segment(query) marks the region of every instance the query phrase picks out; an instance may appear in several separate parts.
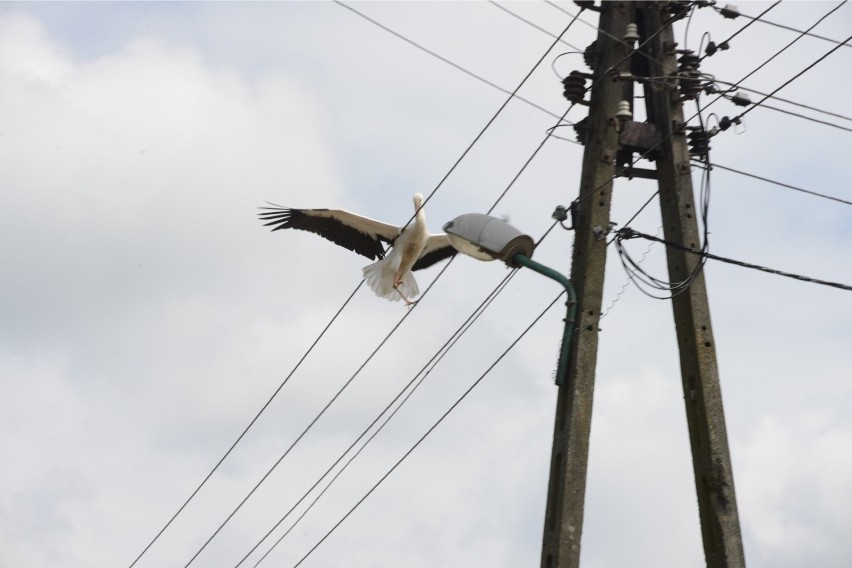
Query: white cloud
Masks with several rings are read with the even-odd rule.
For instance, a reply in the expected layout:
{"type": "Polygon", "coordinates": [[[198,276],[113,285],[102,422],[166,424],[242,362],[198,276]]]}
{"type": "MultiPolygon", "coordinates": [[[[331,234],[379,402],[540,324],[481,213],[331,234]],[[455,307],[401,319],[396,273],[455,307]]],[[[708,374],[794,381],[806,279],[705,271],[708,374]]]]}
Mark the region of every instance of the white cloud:
{"type": "MultiPolygon", "coordinates": [[[[392,222],[411,215],[410,193],[432,190],[504,97],[330,3],[166,4],[10,5],[0,14],[0,177],[3,181],[0,215],[0,372],[5,392],[0,408],[0,469],[0,563],[17,566],[129,564],[195,487],[288,373],[358,282],[362,260],[304,232],[269,234],[253,216],[265,199],[301,207],[341,206],[392,222]]],[[[710,262],[707,273],[746,550],[751,566],[801,565],[807,558],[835,567],[849,557],[846,482],[852,474],[849,458],[848,293],[710,262]]],[[[561,301],[507,358],[315,554],[314,565],[514,566],[537,562],[540,544],[555,392],[551,380],[565,310],[561,301]]],[[[587,565],[703,565],[675,342],[668,303],[647,299],[630,286],[602,323],[583,552],[587,565]]],[[[506,268],[459,259],[329,411],[199,558],[199,565],[229,564],[266,531],[416,372],[503,276],[506,268]]],[[[143,566],[183,565],[405,313],[361,291],[222,468],[144,559],[143,566]]],[[[300,557],[451,404],[560,289],[552,282],[522,271],[351,470],[276,552],[275,561],[300,557]]],[[[852,281],[845,255],[849,240],[846,209],[715,169],[711,213],[713,252],[840,281],[852,281]]],[[[487,4],[385,4],[361,4],[365,12],[510,89],[552,40],[487,4]]],[[[849,178],[836,154],[846,135],[754,110],[743,134],[713,138],[714,159],[727,165],[841,196],[849,178]]],[[[522,165],[554,120],[514,101],[430,202],[428,212],[433,231],[460,212],[487,209],[522,165]]],[[[581,147],[552,140],[495,210],[537,238],[550,226],[550,211],[574,197],[581,147]]],[[[738,78],[793,36],[756,25],[731,48],[702,64],[722,79],[738,78]]],[[[835,68],[829,60],[787,95],[842,112],[835,68]]],[[[815,39],[756,78],[753,85],[767,92],[828,47],[815,39]]],[[[652,194],[651,183],[617,180],[613,219],[623,223],[652,194]]],[[[521,93],[557,112],[565,108],[548,60],[521,93]]],[[[557,228],[536,252],[536,259],[567,272],[572,235],[557,228]]],[[[703,13],[691,23],[690,47],[706,27],[718,42],[743,24],[703,13]]],[[[546,4],[511,6],[556,32],[568,21],[546,4]]],[[[613,250],[609,252],[605,307],[625,280],[613,250]]],[[[812,5],[781,4],[776,17],[797,26],[812,5]]],[[[633,225],[653,233],[659,224],[655,203],[633,225]]],[[[663,271],[662,247],[655,246],[642,266],[663,271]]],[[[570,41],[585,46],[591,34],[576,28],[570,41]]],[[[559,69],[581,66],[579,56],[561,58],[559,69]]],[[[717,115],[738,112],[730,104],[718,103],[717,115]]],[[[419,275],[422,289],[438,273],[419,275]]]]}
{"type": "Polygon", "coordinates": [[[808,411],[795,411],[783,421],[767,416],[763,417],[758,428],[740,450],[744,458],[738,488],[743,495],[741,507],[749,534],[757,549],[760,561],[773,566],[796,566],[812,561],[824,566],[843,566],[850,551],[845,535],[850,531],[848,487],[848,475],[852,468],[852,461],[844,450],[852,441],[852,432],[847,425],[838,424],[839,414],[846,409],[842,401],[808,411]]]}

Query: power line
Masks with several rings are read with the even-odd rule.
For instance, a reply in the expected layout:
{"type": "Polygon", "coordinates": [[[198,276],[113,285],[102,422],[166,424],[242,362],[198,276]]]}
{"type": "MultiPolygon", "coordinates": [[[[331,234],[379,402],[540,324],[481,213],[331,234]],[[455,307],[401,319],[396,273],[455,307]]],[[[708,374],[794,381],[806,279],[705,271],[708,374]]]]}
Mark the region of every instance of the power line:
{"type": "Polygon", "coordinates": [[[451,406],[379,480],[374,484],[370,490],[359,499],[350,509],[292,568],[297,568],[367,499],[381,484],[443,421],[473,390],[514,347],[538,322],[553,306],[565,292],[563,291],[552,300],[548,305],[533,321],[498,357],[451,406]]]}
{"type": "MultiPolygon", "coordinates": [[[[785,109],[769,105],[762,102],[760,104],[761,108],[771,110],[806,120],[822,125],[831,127],[848,132],[852,132],[852,128],[842,126],[833,122],[825,121],[821,120],[785,109]]],[[[726,96],[729,100],[734,97],[726,96]]]]}
{"type": "MultiPolygon", "coordinates": [[[[751,18],[749,22],[735,32],[729,37],[727,39],[720,43],[720,45],[727,44],[738,35],[753,24],[755,21],[759,21],[764,15],[777,6],[781,3],[781,0],[778,0],[756,17],[751,18]]],[[[706,54],[701,57],[701,61],[710,55],[706,54]]]]}
{"type": "MultiPolygon", "coordinates": [[[[392,335],[414,310],[407,310],[403,316],[356,371],[333,396],[297,437],[240,502],[195,553],[185,565],[185,568],[192,564],[195,560],[256,491],[293,449],[298,443],[311,429],[343,392],[349,386],[368,363],[384,345],[392,335]]],[[[449,260],[439,275],[450,265],[453,259],[449,260]]],[[[423,295],[427,294],[428,290],[423,295]]]]}
{"type": "MultiPolygon", "coordinates": [[[[620,238],[621,232],[616,232],[614,236],[606,245],[610,245],[614,241],[621,262],[627,274],[629,282],[633,282],[641,292],[652,298],[664,300],[671,299],[685,292],[690,288],[703,269],[707,258],[702,257],[691,272],[681,281],[673,282],[653,276],[639,266],[644,260],[648,253],[647,251],[639,261],[635,261],[624,248],[620,238]],[[646,287],[666,293],[666,295],[661,295],[650,292],[644,288],[646,287]]],[[[699,191],[700,213],[702,221],[703,236],[699,252],[704,253],[709,251],[709,226],[708,222],[710,187],[710,167],[708,166],[702,173],[700,193],[699,191]]],[[[643,205],[624,225],[629,225],[654,198],[659,194],[659,189],[643,205]]],[[[707,158],[709,164],[709,151],[707,158]]]]}
{"type": "MultiPolygon", "coordinates": [[[[639,216],[644,209],[659,195],[660,192],[658,188],[645,202],[633,215],[628,221],[623,224],[628,225],[639,216]]],[[[606,244],[609,245],[612,243],[614,239],[612,239],[606,244]]]]}
{"type": "MultiPolygon", "coordinates": [[[[805,32],[802,33],[782,48],[776,52],[761,64],[739,80],[733,87],[737,87],[745,80],[753,75],[793,45],[805,37],[805,32]]],[[[808,31],[812,29],[841,7],[847,0],[842,3],[832,9],[821,17],[813,24],[808,29],[808,31]]],[[[706,106],[709,106],[725,95],[724,92],[706,106]]],[[[781,2],[779,0],[769,8],[771,8],[781,2]]],[[[755,21],[751,20],[743,29],[755,21]]],[[[768,95],[763,99],[765,100],[772,95],[768,95]]],[[[773,94],[779,90],[780,88],[774,92],[770,94],[773,94]]],[[[791,81],[796,78],[795,76],[791,81]]]]}
{"type": "MultiPolygon", "coordinates": [[[[547,109],[531,101],[516,94],[517,89],[512,92],[448,59],[425,47],[361,12],[350,5],[344,3],[339,0],[333,0],[335,4],[347,9],[376,26],[418,49],[434,57],[471,77],[505,94],[510,94],[515,98],[555,118],[559,116],[547,109]]],[[[557,37],[557,42],[561,41],[561,37],[566,33],[566,29],[557,37]]],[[[546,52],[549,53],[553,46],[546,52]]]]}
{"type": "MultiPolygon", "coordinates": [[[[492,0],[488,0],[489,4],[490,4],[515,18],[555,39],[556,36],[544,28],[525,18],[492,0]]],[[[560,42],[581,54],[583,50],[564,40],[560,42]]]]}
{"type": "MultiPolygon", "coordinates": [[[[761,21],[761,23],[784,29],[798,33],[803,33],[802,31],[796,28],[763,19],[760,16],[756,17],[745,14],[741,12],[737,12],[737,14],[748,19],[761,21]]],[[[847,41],[842,43],[837,40],[809,32],[804,32],[805,35],[830,42],[835,44],[839,44],[846,47],[852,47],[847,41]]],[[[714,9],[720,12],[722,9],[714,6],[714,9]]]]}
{"type": "MultiPolygon", "coordinates": [[[[778,101],[831,116],[837,118],[849,121],[852,121],[852,117],[805,104],[780,97],[776,95],[772,95],[771,98],[778,101]]],[[[739,86],[740,89],[762,96],[766,96],[767,94],[746,86],[739,86]]],[[[736,87],[737,84],[731,83],[714,78],[713,77],[712,82],[736,87]]]]}
{"type": "Polygon", "coordinates": [[[720,256],[713,254],[692,249],[692,248],[657,237],[636,231],[627,227],[617,231],[617,236],[619,240],[640,237],[649,240],[654,241],[703,257],[743,267],[757,270],[798,280],[837,288],[844,290],[852,291],[852,285],[844,284],[810,277],[770,268],[763,266],[720,256]]]}
{"type": "MultiPolygon", "coordinates": [[[[497,200],[485,214],[490,214],[511,188],[545,144],[553,136],[554,129],[552,128],[547,130],[547,134],[545,136],[508,185],[500,195],[497,200]]],[[[560,119],[560,124],[574,106],[573,102],[565,112],[560,119]]]]}
{"type": "Polygon", "coordinates": [[[741,175],[749,177],[782,187],[790,189],[818,197],[838,202],[847,205],[852,205],[852,201],[851,201],[806,189],[796,186],[754,174],[716,163],[714,163],[712,167],[726,170],[741,175]]]}
{"type": "Polygon", "coordinates": [[[419,387],[425,379],[462,336],[467,332],[504,288],[517,272],[516,270],[509,273],[482,302],[410,381],[400,391],[358,437],[268,532],[254,546],[234,568],[238,568],[272,533],[319,484],[393,406],[401,397],[405,396],[385,420],[335,475],[305,510],[288,529],[263,555],[254,566],[258,565],[276,548],[318,501],[338,478],[405,404],[410,397],[419,387]]]}
{"type": "Polygon", "coordinates": [[[553,7],[567,15],[577,18],[581,23],[595,31],[600,32],[600,28],[596,25],[586,21],[578,17],[582,13],[583,7],[577,14],[573,14],[567,10],[560,6],[549,0],[545,0],[544,3],[549,5],[553,7]]]}
{"type": "Polygon", "coordinates": [[[141,552],[130,565],[131,568],[135,565],[181,513],[204,486],[259,418],[312,351],[338,317],[346,307],[363,284],[365,280],[362,280],[340,307],[289,373],[241,433],[202,481],[141,552]]]}
{"type": "MultiPolygon", "coordinates": [[[[741,118],[762,104],[770,97],[785,87],[833,53],[839,49],[844,44],[838,44],[819,58],[803,69],[798,73],[778,87],[760,101],[752,105],[736,117],[741,118]]],[[[852,35],[847,38],[846,42],[852,40],[852,35]]]]}
{"type": "MultiPolygon", "coordinates": [[[[519,97],[517,93],[560,40],[570,29],[578,18],[580,14],[576,14],[545,51],[513,91],[509,93],[501,88],[489,82],[491,86],[509,94],[509,98],[504,101],[497,111],[441,180],[438,185],[424,200],[424,205],[429,201],[437,190],[446,180],[498,116],[513,98],[517,98],[552,116],[562,122],[565,118],[567,111],[561,117],[537,105],[519,97]]],[[[350,6],[343,3],[339,0],[332,0],[337,4],[351,11],[384,30],[414,46],[419,48],[447,63],[457,68],[462,69],[452,62],[422,47],[395,31],[365,15],[350,6]]],[[[409,222],[414,218],[413,214],[409,222]]]]}

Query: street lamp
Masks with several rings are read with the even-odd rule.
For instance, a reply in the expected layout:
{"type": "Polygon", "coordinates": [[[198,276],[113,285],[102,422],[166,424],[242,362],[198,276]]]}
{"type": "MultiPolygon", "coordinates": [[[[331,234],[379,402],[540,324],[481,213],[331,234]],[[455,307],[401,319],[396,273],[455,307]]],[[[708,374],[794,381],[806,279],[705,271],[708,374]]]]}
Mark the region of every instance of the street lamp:
{"type": "Polygon", "coordinates": [[[483,261],[500,260],[512,268],[527,267],[562,284],[567,293],[567,313],[559,359],[556,374],[556,384],[562,386],[565,382],[576,310],[576,294],[571,281],[563,275],[531,259],[535,246],[534,240],[503,220],[483,214],[472,213],[464,214],[445,224],[443,228],[454,248],[463,253],[483,261]]]}

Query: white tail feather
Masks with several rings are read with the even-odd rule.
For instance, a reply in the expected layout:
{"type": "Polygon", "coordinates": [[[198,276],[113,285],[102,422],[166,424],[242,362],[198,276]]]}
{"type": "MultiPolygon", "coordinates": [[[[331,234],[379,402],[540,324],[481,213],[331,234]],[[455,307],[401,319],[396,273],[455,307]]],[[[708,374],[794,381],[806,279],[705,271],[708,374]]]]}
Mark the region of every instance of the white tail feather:
{"type": "MultiPolygon", "coordinates": [[[[363,275],[369,286],[378,296],[391,301],[398,301],[402,299],[400,295],[393,287],[396,268],[394,265],[392,257],[387,257],[363,268],[363,275]]],[[[399,290],[406,298],[411,299],[419,294],[419,289],[413,274],[409,271],[403,277],[399,290]]]]}

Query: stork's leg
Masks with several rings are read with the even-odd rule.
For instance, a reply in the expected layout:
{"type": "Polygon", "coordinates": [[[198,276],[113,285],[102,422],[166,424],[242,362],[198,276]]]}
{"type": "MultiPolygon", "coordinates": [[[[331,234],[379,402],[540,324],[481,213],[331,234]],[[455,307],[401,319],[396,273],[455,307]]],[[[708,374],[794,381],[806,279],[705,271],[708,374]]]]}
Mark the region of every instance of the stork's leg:
{"type": "Polygon", "coordinates": [[[393,287],[397,292],[405,303],[409,308],[416,303],[416,301],[412,301],[405,297],[405,296],[398,287],[402,284],[402,281],[400,280],[395,282],[393,287]]]}

